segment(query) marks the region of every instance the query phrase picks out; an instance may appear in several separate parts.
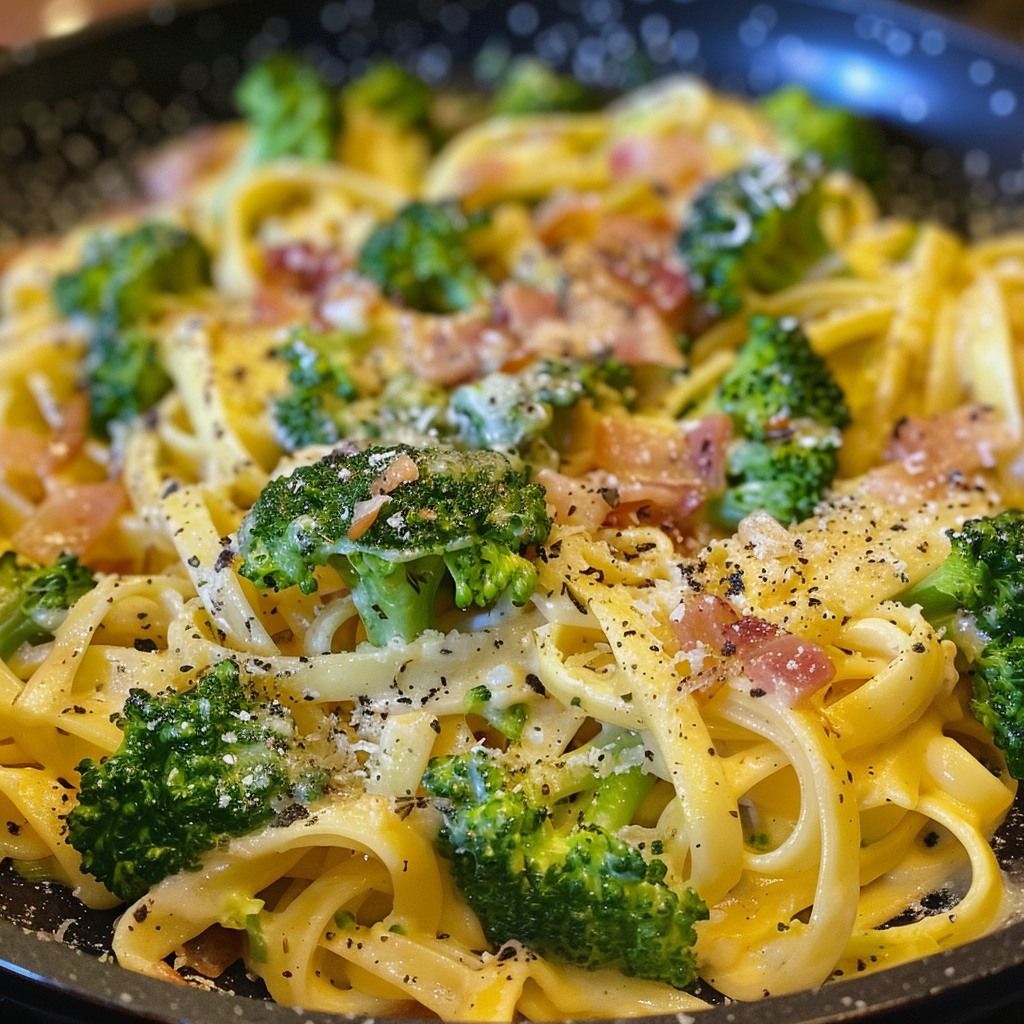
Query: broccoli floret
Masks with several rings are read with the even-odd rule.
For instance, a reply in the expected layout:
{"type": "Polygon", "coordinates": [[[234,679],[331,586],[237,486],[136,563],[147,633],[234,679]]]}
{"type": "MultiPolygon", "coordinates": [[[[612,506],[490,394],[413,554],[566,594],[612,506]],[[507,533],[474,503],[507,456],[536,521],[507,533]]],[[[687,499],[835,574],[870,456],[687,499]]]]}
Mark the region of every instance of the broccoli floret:
{"type": "Polygon", "coordinates": [[[763,98],[760,103],[761,109],[794,157],[817,153],[828,167],[845,170],[870,183],[878,181],[886,172],[886,148],[883,134],[873,122],[841,108],[820,103],[803,87],[791,85],[779,89],[763,98]]]}
{"type": "Polygon", "coordinates": [[[466,695],[465,708],[466,714],[474,714],[480,716],[493,728],[513,742],[520,740],[528,715],[528,709],[525,704],[517,703],[507,707],[497,707],[493,701],[493,695],[486,686],[480,685],[471,689],[466,695]]]}
{"type": "Polygon", "coordinates": [[[748,339],[738,352],[736,361],[721,381],[708,407],[729,414],[738,432],[748,439],[765,440],[785,435],[800,420],[810,420],[819,425],[841,428],[849,424],[850,416],[842,390],[825,362],[814,350],[796,320],[758,315],[750,318],[748,339]]]}
{"type": "Polygon", "coordinates": [[[312,161],[326,161],[332,158],[339,127],[338,100],[329,85],[313,67],[289,54],[275,54],[251,68],[240,80],[235,90],[235,103],[247,122],[250,132],[245,160],[246,164],[253,165],[285,157],[296,157],[312,161]]]}
{"type": "Polygon", "coordinates": [[[54,301],[64,316],[81,315],[93,321],[84,371],[90,395],[90,428],[97,436],[106,437],[112,422],[128,420],[151,407],[169,389],[171,382],[159,361],[155,339],[132,325],[152,312],[162,294],[181,294],[198,288],[210,282],[210,260],[207,250],[193,233],[166,223],[150,222],[122,235],[94,235],[87,244],[79,270],[57,276],[54,286],[54,301]]]}
{"type": "Polygon", "coordinates": [[[84,760],[78,767],[81,777],[78,801],[67,818],[69,843],[81,854],[83,870],[97,877],[111,892],[128,902],[139,898],[150,887],[171,874],[197,868],[203,855],[228,838],[243,835],[271,820],[290,800],[305,803],[317,798],[324,784],[322,772],[303,763],[297,748],[291,714],[278,704],[258,701],[240,681],[236,662],[227,659],[214,666],[189,690],[151,695],[140,689],[131,689],[118,722],[124,733],[120,747],[105,761],[84,760]]]}
{"type": "Polygon", "coordinates": [[[654,779],[637,767],[611,772],[601,779],[588,771],[582,778],[563,768],[519,774],[482,748],[432,761],[422,781],[426,792],[437,799],[443,822],[438,837],[439,850],[451,863],[455,883],[479,918],[489,941],[497,945],[516,939],[539,953],[590,968],[613,965],[625,973],[683,988],[695,979],[695,922],[708,918],[706,906],[692,889],[676,892],[665,883],[666,864],[658,858],[645,859],[638,849],[614,834],[630,822],[654,779]]]}
{"type": "Polygon", "coordinates": [[[515,374],[495,372],[475,382],[461,386],[452,393],[450,408],[461,441],[470,448],[486,448],[510,452],[520,449],[528,442],[543,435],[552,424],[556,410],[570,408],[585,397],[600,401],[621,399],[630,379],[629,369],[612,360],[599,363],[572,361],[542,360],[515,374]]]}
{"type": "Polygon", "coordinates": [[[131,328],[119,331],[100,330],[93,336],[85,362],[85,372],[88,385],[90,408],[90,430],[99,437],[108,436],[112,423],[129,420],[151,408],[171,388],[171,381],[159,359],[156,340],[145,331],[131,328]]]}
{"type": "Polygon", "coordinates": [[[492,102],[491,109],[492,114],[516,115],[553,112],[591,111],[601,105],[602,96],[571,76],[558,74],[540,60],[533,58],[518,58],[508,63],[500,77],[500,84],[492,102]]]}
{"type": "Polygon", "coordinates": [[[7,659],[24,643],[37,644],[50,640],[76,601],[94,587],[96,582],[91,572],[72,555],[61,554],[51,566],[40,566],[19,562],[14,551],[7,551],[0,558],[0,658],[7,659]]]}
{"type": "Polygon", "coordinates": [[[1017,636],[1010,638],[992,640],[979,652],[971,667],[972,695],[970,707],[975,717],[992,735],[996,746],[1003,751],[1009,773],[1016,779],[1024,779],[1024,637],[1017,636]]]}
{"type": "Polygon", "coordinates": [[[723,526],[734,527],[746,514],[763,509],[785,524],[809,517],[836,475],[841,436],[839,431],[851,418],[841,389],[824,360],[814,350],[796,321],[756,315],[750,319],[749,335],[735,362],[712,395],[700,408],[701,413],[720,411],[730,415],[736,436],[728,451],[726,470],[727,489],[710,508],[711,516],[723,526]]]}
{"type": "Polygon", "coordinates": [[[1024,513],[1010,509],[995,516],[967,521],[959,532],[950,531],[951,551],[943,563],[932,573],[903,592],[898,599],[906,605],[920,605],[925,618],[936,628],[945,628],[947,636],[955,642],[971,673],[973,692],[971,708],[978,720],[992,732],[996,745],[1004,752],[1011,775],[1024,779],[1024,513]]]}
{"type": "Polygon", "coordinates": [[[772,293],[796,282],[812,264],[824,256],[828,248],[820,227],[822,169],[815,159],[809,158],[799,161],[769,160],[744,166],[709,183],[696,196],[677,245],[695,291],[708,306],[724,316],[740,310],[746,289],[772,293]]]}
{"type": "Polygon", "coordinates": [[[487,214],[466,215],[455,201],[435,204],[414,202],[401,209],[393,219],[378,226],[367,239],[358,256],[358,271],[374,281],[389,296],[423,312],[448,313],[467,308],[487,298],[492,290],[491,283],[473,261],[469,246],[472,235],[487,222],[487,214]]]}
{"type": "Polygon", "coordinates": [[[951,532],[951,551],[940,567],[901,596],[901,601],[908,604],[921,604],[924,616],[937,627],[948,626],[959,611],[968,613],[978,630],[988,638],[1024,636],[1024,513],[1011,509],[989,518],[983,518],[967,521],[959,532],[951,532]]]}
{"type": "Polygon", "coordinates": [[[379,394],[351,403],[342,410],[338,419],[339,437],[349,440],[371,441],[381,445],[407,444],[413,447],[434,447],[447,442],[452,430],[448,417],[449,396],[445,389],[408,373],[401,373],[389,379],[379,394]]]}
{"type": "Polygon", "coordinates": [[[292,389],[274,401],[273,412],[278,434],[283,446],[290,451],[313,444],[333,444],[339,440],[338,421],[348,403],[358,396],[358,390],[351,374],[351,362],[358,339],[341,332],[318,332],[305,327],[294,330],[278,354],[289,366],[288,379],[292,389]]]}
{"type": "Polygon", "coordinates": [[[433,625],[435,596],[446,571],[454,580],[457,607],[488,606],[507,593],[515,604],[524,604],[532,592],[537,575],[533,564],[519,553],[525,546],[544,541],[550,529],[543,490],[499,453],[396,447],[373,447],[354,454],[333,452],[320,461],[269,482],[246,517],[240,531],[241,573],[262,587],[285,588],[296,584],[305,594],[317,589],[314,567],[330,562],[351,586],[356,607],[371,642],[381,646],[397,635],[408,642],[433,625]],[[370,501],[385,497],[374,517],[370,501]],[[388,485],[389,474],[404,482],[388,485]]]}
{"type": "Polygon", "coordinates": [[[804,430],[789,440],[775,442],[741,441],[731,446],[727,458],[727,488],[714,505],[711,516],[722,525],[734,529],[747,515],[759,510],[766,511],[782,524],[802,521],[811,516],[837,472],[840,438],[837,431],[819,432],[804,430]]]}
{"type": "Polygon", "coordinates": [[[341,93],[343,108],[348,116],[358,109],[387,118],[397,127],[404,130],[417,130],[426,132],[430,131],[430,110],[433,94],[428,85],[393,61],[381,61],[369,67],[366,72],[346,86],[341,93]]]}
{"type": "Polygon", "coordinates": [[[121,235],[96,234],[86,245],[81,266],[76,271],[59,275],[54,283],[54,301],[64,316],[83,315],[111,329],[135,322],[151,312],[159,295],[189,292],[210,282],[210,261],[208,252],[196,236],[187,230],[162,222],[150,222],[121,235]]]}

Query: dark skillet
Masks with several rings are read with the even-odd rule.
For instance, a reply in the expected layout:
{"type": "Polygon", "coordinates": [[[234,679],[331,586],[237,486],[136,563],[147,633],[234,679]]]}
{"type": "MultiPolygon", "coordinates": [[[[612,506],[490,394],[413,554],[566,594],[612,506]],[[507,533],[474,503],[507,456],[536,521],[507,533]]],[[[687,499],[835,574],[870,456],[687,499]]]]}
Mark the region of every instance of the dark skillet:
{"type": "MultiPolygon", "coordinates": [[[[339,83],[366,57],[386,53],[406,61],[427,79],[458,74],[486,42],[503,42],[615,90],[673,70],[690,70],[731,91],[760,93],[784,81],[803,81],[821,96],[879,117],[894,135],[892,209],[944,220],[979,234],[1024,222],[1024,52],[929,14],[874,0],[750,0],[552,0],[510,4],[479,0],[330,0],[198,2],[154,5],[151,14],[108,23],[28,52],[0,54],[0,245],[25,235],[65,229],[87,212],[131,196],[131,159],[148,146],[200,123],[231,116],[231,87],[244,65],[281,46],[300,50],[339,83]]],[[[114,914],[84,912],[64,891],[27,885],[6,869],[0,872],[0,1001],[0,1019],[11,1024],[33,1021],[287,1022],[339,1020],[323,1014],[297,1013],[259,1000],[260,987],[240,973],[229,982],[236,998],[152,981],[94,959],[106,947],[114,914]],[[64,941],[40,941],[33,933],[59,931],[64,941]],[[30,1018],[26,1005],[46,1015],[30,1018]]],[[[700,1019],[710,1024],[912,1019],[945,1022],[1020,1018],[1024,1005],[1024,920],[959,949],[867,977],[844,979],[815,992],[714,1009],[700,1019]]],[[[1019,877],[1024,868],[1024,815],[1019,802],[998,840],[999,857],[1019,877]]]]}

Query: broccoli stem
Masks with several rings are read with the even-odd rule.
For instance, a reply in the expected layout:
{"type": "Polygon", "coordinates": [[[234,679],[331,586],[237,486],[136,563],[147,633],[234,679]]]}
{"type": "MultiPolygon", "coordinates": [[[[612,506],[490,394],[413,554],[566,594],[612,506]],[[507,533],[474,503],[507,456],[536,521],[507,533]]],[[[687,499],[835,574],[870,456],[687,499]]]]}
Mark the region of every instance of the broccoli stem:
{"type": "Polygon", "coordinates": [[[23,643],[38,644],[50,638],[52,634],[16,607],[11,613],[0,622],[0,658],[7,660],[23,643]]]}
{"type": "Polygon", "coordinates": [[[937,628],[947,625],[960,608],[960,602],[957,596],[959,589],[955,584],[954,573],[951,569],[951,560],[947,560],[927,576],[901,593],[898,598],[902,604],[909,606],[920,605],[923,616],[931,624],[937,628]]]}
{"type": "Polygon", "coordinates": [[[654,784],[655,778],[637,766],[624,771],[615,772],[601,780],[583,814],[584,822],[598,826],[611,832],[615,832],[632,822],[638,809],[654,784]]]}
{"type": "Polygon", "coordinates": [[[334,555],[328,560],[350,587],[353,599],[369,640],[374,646],[382,646],[397,637],[408,643],[425,631],[434,628],[434,602],[438,588],[447,570],[441,556],[430,555],[408,562],[389,562],[375,556],[354,553],[348,556],[334,555]]]}

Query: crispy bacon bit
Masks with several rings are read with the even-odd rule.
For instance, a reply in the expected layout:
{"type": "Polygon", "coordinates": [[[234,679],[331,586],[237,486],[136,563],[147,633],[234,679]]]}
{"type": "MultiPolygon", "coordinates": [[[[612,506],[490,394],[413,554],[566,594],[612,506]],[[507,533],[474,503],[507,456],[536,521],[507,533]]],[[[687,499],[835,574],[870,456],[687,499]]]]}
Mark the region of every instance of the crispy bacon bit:
{"type": "Polygon", "coordinates": [[[1010,446],[1012,439],[995,409],[978,406],[965,406],[931,418],[906,418],[896,425],[886,453],[888,459],[901,462],[908,473],[916,475],[957,470],[964,472],[995,467],[998,452],[1010,446]]]}
{"type": "Polygon", "coordinates": [[[394,458],[377,478],[371,483],[370,490],[371,495],[389,494],[402,484],[419,480],[419,470],[417,464],[408,454],[402,453],[394,458]]]}
{"type": "Polygon", "coordinates": [[[380,511],[390,500],[389,495],[400,486],[405,483],[413,482],[419,479],[419,469],[415,462],[409,455],[403,453],[393,458],[370,485],[371,497],[357,503],[353,509],[353,519],[348,531],[348,537],[352,540],[358,540],[375,522],[380,511]]]}
{"type": "Polygon", "coordinates": [[[675,425],[668,429],[658,422],[644,422],[638,418],[602,416],[595,431],[595,457],[599,466],[621,476],[665,483],[699,483],[709,490],[720,488],[724,477],[725,449],[731,433],[731,425],[728,416],[714,414],[691,426],[675,425]]]}
{"type": "Polygon", "coordinates": [[[560,315],[557,297],[554,293],[525,285],[514,281],[507,281],[499,289],[495,305],[495,319],[500,325],[505,326],[515,334],[522,334],[530,330],[542,321],[555,319],[560,315]]]}
{"type": "Polygon", "coordinates": [[[775,695],[790,706],[806,694],[814,692],[829,682],[835,674],[834,665],[821,647],[782,630],[774,624],[753,616],[739,616],[727,602],[714,595],[695,594],[686,596],[670,617],[670,623],[683,653],[703,650],[725,658],[736,658],[742,672],[758,691],[775,695]]]}
{"type": "Polygon", "coordinates": [[[933,496],[959,479],[965,480],[978,471],[994,468],[999,454],[1012,446],[1013,438],[996,410],[979,406],[965,406],[927,419],[912,417],[900,421],[896,426],[885,454],[891,463],[872,470],[865,476],[868,489],[890,502],[914,501],[933,496]]]}
{"type": "Polygon", "coordinates": [[[285,324],[308,322],[311,317],[311,303],[309,297],[280,286],[274,282],[263,281],[254,295],[252,306],[252,317],[255,324],[266,326],[280,326],[285,324]]]}
{"type": "Polygon", "coordinates": [[[103,534],[112,526],[126,501],[126,496],[119,481],[74,485],[48,495],[32,515],[15,533],[11,539],[12,546],[23,555],[43,564],[51,562],[63,551],[85,558],[103,534]]]}
{"type": "Polygon", "coordinates": [[[639,178],[660,185],[671,187],[683,181],[704,176],[706,161],[705,149],[700,140],[684,131],[662,136],[635,136],[624,139],[613,146],[610,153],[609,162],[611,173],[616,179],[639,178]]]}
{"type": "Polygon", "coordinates": [[[381,509],[391,500],[389,495],[382,493],[356,503],[353,509],[353,518],[347,533],[349,539],[355,541],[368,531],[376,520],[381,509]]]}
{"type": "Polygon", "coordinates": [[[0,428],[0,471],[5,477],[12,476],[35,478],[48,467],[51,457],[51,446],[43,435],[27,428],[17,427],[0,428]]]}
{"type": "Polygon", "coordinates": [[[514,346],[511,337],[475,313],[443,316],[407,314],[400,319],[400,333],[407,361],[416,375],[432,383],[452,387],[506,364],[514,346]]]}
{"type": "Polygon", "coordinates": [[[624,324],[612,337],[611,350],[616,359],[627,365],[655,365],[678,369],[685,367],[685,360],[674,336],[654,309],[648,305],[643,305],[636,309],[629,324],[624,324]]]}
{"type": "Polygon", "coordinates": [[[308,241],[297,241],[282,245],[266,247],[263,252],[265,274],[276,283],[309,294],[317,293],[327,282],[342,272],[350,262],[340,250],[318,246],[308,241]]]}
{"type": "Polygon", "coordinates": [[[573,478],[544,467],[537,475],[537,481],[545,488],[547,500],[553,511],[555,522],[563,525],[580,526],[593,532],[601,526],[612,507],[608,499],[611,495],[608,489],[595,480],[584,478],[573,478]]]}
{"type": "Polygon", "coordinates": [[[784,633],[762,644],[757,651],[743,658],[744,671],[754,684],[768,693],[775,693],[788,705],[792,705],[805,694],[814,692],[831,681],[835,674],[835,666],[822,648],[816,644],[803,640],[793,634],[784,633]]]}
{"type": "Polygon", "coordinates": [[[689,652],[704,646],[720,652],[728,639],[728,628],[737,621],[737,615],[730,605],[720,597],[708,594],[687,595],[670,617],[671,624],[682,651],[689,652]]]}
{"type": "Polygon", "coordinates": [[[49,444],[49,461],[47,471],[58,469],[70,463],[80,451],[86,440],[89,416],[89,403],[86,394],[78,394],[73,396],[60,407],[60,422],[49,444]]]}

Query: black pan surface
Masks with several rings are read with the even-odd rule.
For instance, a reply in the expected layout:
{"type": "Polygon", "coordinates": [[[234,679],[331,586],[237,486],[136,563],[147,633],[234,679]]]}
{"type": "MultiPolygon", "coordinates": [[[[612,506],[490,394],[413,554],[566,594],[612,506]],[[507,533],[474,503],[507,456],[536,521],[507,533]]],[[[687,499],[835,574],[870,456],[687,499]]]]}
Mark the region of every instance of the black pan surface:
{"type": "MultiPolygon", "coordinates": [[[[672,71],[691,71],[726,89],[755,94],[795,80],[821,97],[878,117],[893,137],[893,176],[889,204],[894,211],[943,220],[975,235],[1024,224],[1024,51],[938,17],[880,0],[541,0],[508,3],[486,0],[189,0],[154,3],[146,14],[110,22],[37,48],[0,53],[0,246],[24,236],[65,230],[83,216],[132,196],[132,160],[154,143],[205,122],[231,117],[231,88],[245,66],[277,48],[295,49],[313,60],[338,84],[376,55],[394,55],[430,81],[461,73],[487,43],[533,53],[585,80],[620,89],[672,71]]],[[[0,870],[0,1019],[7,1021],[151,1021],[178,1024],[337,1022],[338,1017],[277,1007],[262,1000],[260,986],[240,973],[226,983],[236,996],[168,985],[122,971],[105,958],[114,914],[87,912],[57,887],[27,885],[8,870],[0,870]]],[[[873,975],[837,981],[818,991],[717,1008],[700,1017],[709,1024],[765,1024],[844,1020],[957,1022],[1024,1019],[1024,919],[965,947],[873,975]]],[[[1020,800],[996,840],[1000,859],[1009,871],[1024,881],[1024,803],[1020,800]]]]}

